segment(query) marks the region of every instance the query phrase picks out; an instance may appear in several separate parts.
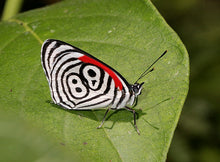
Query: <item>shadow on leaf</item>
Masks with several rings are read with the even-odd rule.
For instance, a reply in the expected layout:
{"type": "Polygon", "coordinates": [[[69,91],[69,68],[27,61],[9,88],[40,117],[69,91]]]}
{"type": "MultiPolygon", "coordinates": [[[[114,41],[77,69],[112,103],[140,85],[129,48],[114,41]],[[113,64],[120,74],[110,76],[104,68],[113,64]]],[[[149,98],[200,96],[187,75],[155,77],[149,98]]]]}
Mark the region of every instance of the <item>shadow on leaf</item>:
{"type": "MultiPolygon", "coordinates": [[[[92,110],[72,110],[66,109],[60,106],[53,103],[52,101],[48,100],[46,102],[51,104],[54,107],[61,110],[77,115],[91,119],[96,121],[100,121],[101,122],[107,109],[107,108],[92,110]]],[[[124,109],[119,109],[117,110],[110,110],[109,113],[108,113],[105,121],[121,122],[133,122],[133,116],[132,112],[130,112],[124,109]]],[[[135,109],[136,113],[136,115],[137,119],[146,114],[146,113],[143,112],[142,109],[135,109]]]]}
{"type": "MultiPolygon", "coordinates": [[[[100,124],[102,120],[103,120],[105,112],[106,112],[107,108],[92,110],[72,110],[66,109],[60,106],[53,103],[53,102],[49,100],[45,101],[50,104],[54,107],[61,110],[74,114],[79,116],[84,117],[91,119],[95,121],[100,121],[100,124]]],[[[102,126],[107,129],[112,129],[114,126],[116,122],[129,122],[133,125],[134,124],[133,121],[134,120],[132,112],[128,111],[124,109],[119,109],[117,110],[110,110],[110,112],[108,113],[106,118],[105,121],[112,121],[113,123],[110,127],[102,126]]],[[[148,113],[143,112],[142,109],[135,109],[136,113],[136,118],[138,119],[147,114],[148,113]]],[[[146,111],[156,108],[156,107],[164,102],[168,101],[169,100],[173,98],[168,98],[162,101],[161,101],[155,105],[146,109],[146,111]]],[[[143,120],[149,124],[152,127],[157,130],[159,130],[160,129],[153,125],[143,118],[143,120]]]]}

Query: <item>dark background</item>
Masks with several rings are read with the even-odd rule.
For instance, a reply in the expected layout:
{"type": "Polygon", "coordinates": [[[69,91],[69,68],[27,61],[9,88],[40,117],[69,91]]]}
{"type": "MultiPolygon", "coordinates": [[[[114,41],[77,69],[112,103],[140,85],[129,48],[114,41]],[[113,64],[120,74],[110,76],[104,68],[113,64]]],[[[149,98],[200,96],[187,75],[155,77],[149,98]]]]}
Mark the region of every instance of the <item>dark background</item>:
{"type": "MultiPolygon", "coordinates": [[[[190,59],[190,86],[189,93],[187,98],[176,130],[174,136],[168,155],[167,162],[216,162],[220,161],[220,111],[219,107],[220,103],[220,85],[219,87],[220,79],[220,0],[152,0],[153,3],[168,23],[178,34],[187,48],[190,59]]],[[[60,1],[58,0],[24,0],[21,12],[45,6],[60,1]]],[[[4,1],[0,1],[0,11],[2,11],[4,6],[4,1]]]]}
{"type": "Polygon", "coordinates": [[[220,85],[219,87],[220,79],[220,0],[214,0],[153,0],[154,4],[169,24],[178,34],[187,48],[190,59],[190,86],[188,95],[172,142],[167,161],[171,162],[175,161],[180,162],[192,162],[196,161],[207,162],[215,162],[220,161],[220,111],[219,107],[220,103],[220,85]]]}

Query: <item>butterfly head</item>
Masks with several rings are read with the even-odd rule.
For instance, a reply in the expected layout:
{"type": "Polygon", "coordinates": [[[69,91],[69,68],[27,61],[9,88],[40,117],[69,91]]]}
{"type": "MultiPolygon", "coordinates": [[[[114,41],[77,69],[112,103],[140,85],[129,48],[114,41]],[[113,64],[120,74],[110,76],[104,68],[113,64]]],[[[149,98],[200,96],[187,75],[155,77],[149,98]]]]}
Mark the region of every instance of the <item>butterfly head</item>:
{"type": "Polygon", "coordinates": [[[132,90],[136,97],[137,96],[141,94],[142,87],[144,83],[143,81],[141,84],[137,83],[134,83],[131,87],[132,90]]]}

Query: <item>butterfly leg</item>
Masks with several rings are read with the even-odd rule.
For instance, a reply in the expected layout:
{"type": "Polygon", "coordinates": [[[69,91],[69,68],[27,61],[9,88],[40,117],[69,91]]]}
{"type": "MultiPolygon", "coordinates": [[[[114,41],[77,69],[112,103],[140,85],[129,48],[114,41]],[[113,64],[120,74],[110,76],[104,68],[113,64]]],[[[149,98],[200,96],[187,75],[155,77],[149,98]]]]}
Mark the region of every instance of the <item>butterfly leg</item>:
{"type": "Polygon", "coordinates": [[[133,112],[134,120],[134,125],[136,130],[138,134],[139,136],[140,134],[138,127],[137,129],[136,120],[136,114],[135,110],[130,108],[126,106],[125,105],[125,109],[129,111],[133,112]]]}
{"type": "Polygon", "coordinates": [[[107,114],[111,108],[109,107],[105,113],[104,117],[101,124],[97,127],[97,129],[101,128],[104,123],[105,119],[107,115],[107,114]]]}

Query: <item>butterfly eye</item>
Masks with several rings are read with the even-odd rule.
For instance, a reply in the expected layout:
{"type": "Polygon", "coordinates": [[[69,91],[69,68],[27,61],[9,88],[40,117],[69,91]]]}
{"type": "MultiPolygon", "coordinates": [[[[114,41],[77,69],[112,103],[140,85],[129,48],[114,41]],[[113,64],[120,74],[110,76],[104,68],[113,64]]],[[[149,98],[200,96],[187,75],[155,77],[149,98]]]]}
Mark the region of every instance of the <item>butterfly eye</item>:
{"type": "Polygon", "coordinates": [[[141,94],[142,86],[144,83],[143,81],[141,84],[135,83],[132,87],[132,89],[136,96],[137,96],[141,94]]]}
{"type": "Polygon", "coordinates": [[[139,89],[135,86],[134,88],[133,86],[133,91],[136,93],[138,93],[139,89]]]}

